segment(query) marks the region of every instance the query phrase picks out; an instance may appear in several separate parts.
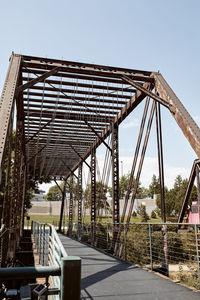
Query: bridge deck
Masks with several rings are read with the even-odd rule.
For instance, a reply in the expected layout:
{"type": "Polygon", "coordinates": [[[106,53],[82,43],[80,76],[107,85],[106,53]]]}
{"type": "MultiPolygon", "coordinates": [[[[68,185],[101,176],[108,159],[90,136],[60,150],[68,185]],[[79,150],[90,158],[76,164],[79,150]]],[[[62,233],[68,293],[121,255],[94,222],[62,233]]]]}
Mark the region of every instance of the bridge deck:
{"type": "Polygon", "coordinates": [[[189,300],[187,299],[193,300],[200,299],[200,292],[196,293],[187,288],[172,282],[172,281],[165,279],[151,272],[146,271],[131,264],[123,262],[111,256],[105,254],[93,248],[60,234],[59,236],[64,247],[69,255],[73,255],[81,257],[82,261],[82,284],[81,299],[118,300],[160,300],[158,299],[167,300],[173,299],[189,300]]]}

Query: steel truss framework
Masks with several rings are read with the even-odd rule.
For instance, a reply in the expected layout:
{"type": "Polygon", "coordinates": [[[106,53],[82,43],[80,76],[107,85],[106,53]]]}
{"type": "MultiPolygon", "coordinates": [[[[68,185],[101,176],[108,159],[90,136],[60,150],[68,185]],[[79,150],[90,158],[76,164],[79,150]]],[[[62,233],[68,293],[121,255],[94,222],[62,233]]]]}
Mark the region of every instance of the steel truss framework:
{"type": "MultiPolygon", "coordinates": [[[[131,179],[136,178],[131,200],[132,208],[139,180],[152,120],[156,109],[161,186],[164,186],[161,148],[162,148],[161,128],[158,104],[166,107],[174,118],[200,160],[200,130],[160,73],[149,71],[120,68],[45,58],[20,55],[12,53],[8,71],[2,93],[0,104],[0,119],[1,123],[0,138],[0,162],[1,184],[0,212],[1,216],[1,245],[0,252],[2,265],[14,257],[15,250],[18,245],[22,229],[26,181],[31,178],[44,180],[48,178],[57,179],[71,177],[71,191],[69,215],[70,223],[69,233],[71,232],[73,212],[72,177],[78,168],[79,187],[82,181],[81,166],[84,162],[91,170],[91,221],[93,225],[92,234],[92,242],[95,243],[96,199],[95,185],[96,179],[95,150],[101,143],[112,153],[113,197],[113,222],[115,227],[119,220],[119,195],[118,126],[143,100],[147,98],[131,174],[131,179]],[[153,99],[152,107],[138,170],[135,176],[136,164],[150,98],[153,99]],[[112,148],[106,143],[106,139],[112,132],[112,148]],[[91,155],[91,167],[85,160],[91,155]],[[12,135],[15,128],[16,134],[12,135]],[[12,124],[16,123],[16,127],[12,124]]],[[[78,201],[78,221],[80,226],[82,215],[81,187],[80,187],[78,201]]],[[[125,200],[125,206],[129,200],[132,181],[125,200]]],[[[119,238],[120,227],[116,231],[119,238]]],[[[63,204],[64,206],[65,193],[63,193],[63,204]]],[[[60,225],[62,224],[62,208],[60,225]]],[[[128,219],[132,213],[130,209],[128,219]]]]}
{"type": "Polygon", "coordinates": [[[78,239],[81,240],[82,223],[82,162],[79,166],[78,171],[78,239]]]}

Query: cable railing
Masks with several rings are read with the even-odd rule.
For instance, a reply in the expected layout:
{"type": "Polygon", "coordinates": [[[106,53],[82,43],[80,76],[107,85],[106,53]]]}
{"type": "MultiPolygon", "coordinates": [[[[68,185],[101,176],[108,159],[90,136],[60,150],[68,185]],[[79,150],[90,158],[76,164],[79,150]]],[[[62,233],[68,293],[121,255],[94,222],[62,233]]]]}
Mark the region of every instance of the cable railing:
{"type": "MultiPolygon", "coordinates": [[[[114,224],[107,222],[96,222],[95,231],[95,238],[94,236],[94,232],[92,232],[90,223],[86,223],[82,224],[82,232],[81,241],[92,245],[104,251],[115,255],[115,256],[132,263],[163,274],[168,276],[177,282],[181,282],[187,285],[200,289],[200,225],[196,224],[180,223],[124,223],[114,224]],[[113,230],[118,231],[120,226],[120,237],[113,230]]],[[[73,223],[72,237],[77,238],[77,224],[73,223]]]]}
{"type": "Polygon", "coordinates": [[[39,266],[29,267],[3,268],[0,269],[0,281],[21,279],[23,284],[18,291],[16,288],[15,294],[12,299],[23,299],[32,299],[33,294],[38,300],[42,296],[46,297],[41,299],[63,300],[68,299],[80,300],[81,278],[81,258],[73,256],[68,256],[61,242],[54,226],[49,224],[40,223],[32,221],[31,229],[35,245],[39,260],[39,266]],[[35,282],[37,278],[41,278],[45,279],[45,282],[41,284],[35,282]],[[29,283],[24,286],[23,280],[26,280],[31,279],[31,283],[29,283]]]}

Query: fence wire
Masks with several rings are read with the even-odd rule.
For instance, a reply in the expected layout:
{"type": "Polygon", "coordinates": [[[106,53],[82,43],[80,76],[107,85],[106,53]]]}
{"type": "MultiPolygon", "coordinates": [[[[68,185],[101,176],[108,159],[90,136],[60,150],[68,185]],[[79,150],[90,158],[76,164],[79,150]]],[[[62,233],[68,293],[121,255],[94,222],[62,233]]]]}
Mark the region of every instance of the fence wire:
{"type": "MultiPolygon", "coordinates": [[[[155,223],[134,223],[113,225],[113,223],[97,222],[95,228],[95,232],[92,232],[92,228],[90,223],[86,223],[82,224],[82,230],[81,241],[86,243],[91,244],[97,248],[114,255],[124,260],[148,269],[159,272],[170,277],[174,280],[196,288],[200,288],[200,226],[195,224],[187,224],[169,223],[165,224],[155,223]],[[119,226],[121,226],[121,235],[117,237],[117,233],[112,230],[118,230],[119,226]]],[[[73,238],[77,238],[77,223],[74,223],[72,234],[73,238]]]]}

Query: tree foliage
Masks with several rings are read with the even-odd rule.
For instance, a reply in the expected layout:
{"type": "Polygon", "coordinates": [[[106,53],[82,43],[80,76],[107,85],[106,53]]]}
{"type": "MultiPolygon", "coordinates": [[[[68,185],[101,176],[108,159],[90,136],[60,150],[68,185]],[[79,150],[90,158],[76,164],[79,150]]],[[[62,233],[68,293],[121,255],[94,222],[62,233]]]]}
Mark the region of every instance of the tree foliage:
{"type": "Polygon", "coordinates": [[[140,210],[141,222],[147,222],[149,219],[149,217],[146,211],[146,206],[145,205],[141,205],[140,210]]]}
{"type": "Polygon", "coordinates": [[[152,199],[154,196],[155,195],[161,194],[160,193],[160,186],[159,177],[157,178],[155,174],[153,174],[152,179],[152,181],[150,185],[149,186],[149,195],[152,199]]]}
{"type": "MultiPolygon", "coordinates": [[[[124,175],[120,178],[119,185],[119,197],[120,199],[124,199],[128,190],[128,188],[130,180],[130,173],[124,175]]],[[[140,182],[139,182],[137,190],[136,197],[138,199],[142,199],[148,197],[149,191],[144,187],[142,187],[140,182]]],[[[131,184],[131,191],[130,191],[132,194],[134,186],[135,182],[135,178],[134,178],[131,184]]],[[[112,188],[109,188],[110,196],[112,196],[112,188]]]]}
{"type": "MultiPolygon", "coordinates": [[[[166,215],[167,217],[174,216],[178,216],[180,212],[184,198],[187,189],[188,183],[188,179],[184,179],[179,175],[178,175],[175,180],[173,188],[169,190],[167,189],[169,188],[165,187],[165,205],[166,215]]],[[[193,186],[191,194],[189,199],[189,203],[188,204],[190,205],[192,201],[196,201],[197,197],[197,190],[196,186],[193,186]]],[[[161,206],[160,205],[160,195],[158,195],[156,201],[157,207],[158,205],[159,213],[160,213],[161,206]]]]}
{"type": "Polygon", "coordinates": [[[46,196],[46,200],[49,201],[61,201],[62,199],[62,194],[60,190],[57,186],[58,185],[53,185],[55,186],[50,187],[48,192],[46,196]]]}
{"type": "MultiPolygon", "coordinates": [[[[96,182],[96,208],[99,212],[99,210],[104,208],[108,209],[109,207],[109,205],[107,201],[108,186],[100,182],[96,182]]],[[[85,204],[86,208],[89,208],[91,204],[91,184],[88,184],[84,192],[85,204]]]]}

